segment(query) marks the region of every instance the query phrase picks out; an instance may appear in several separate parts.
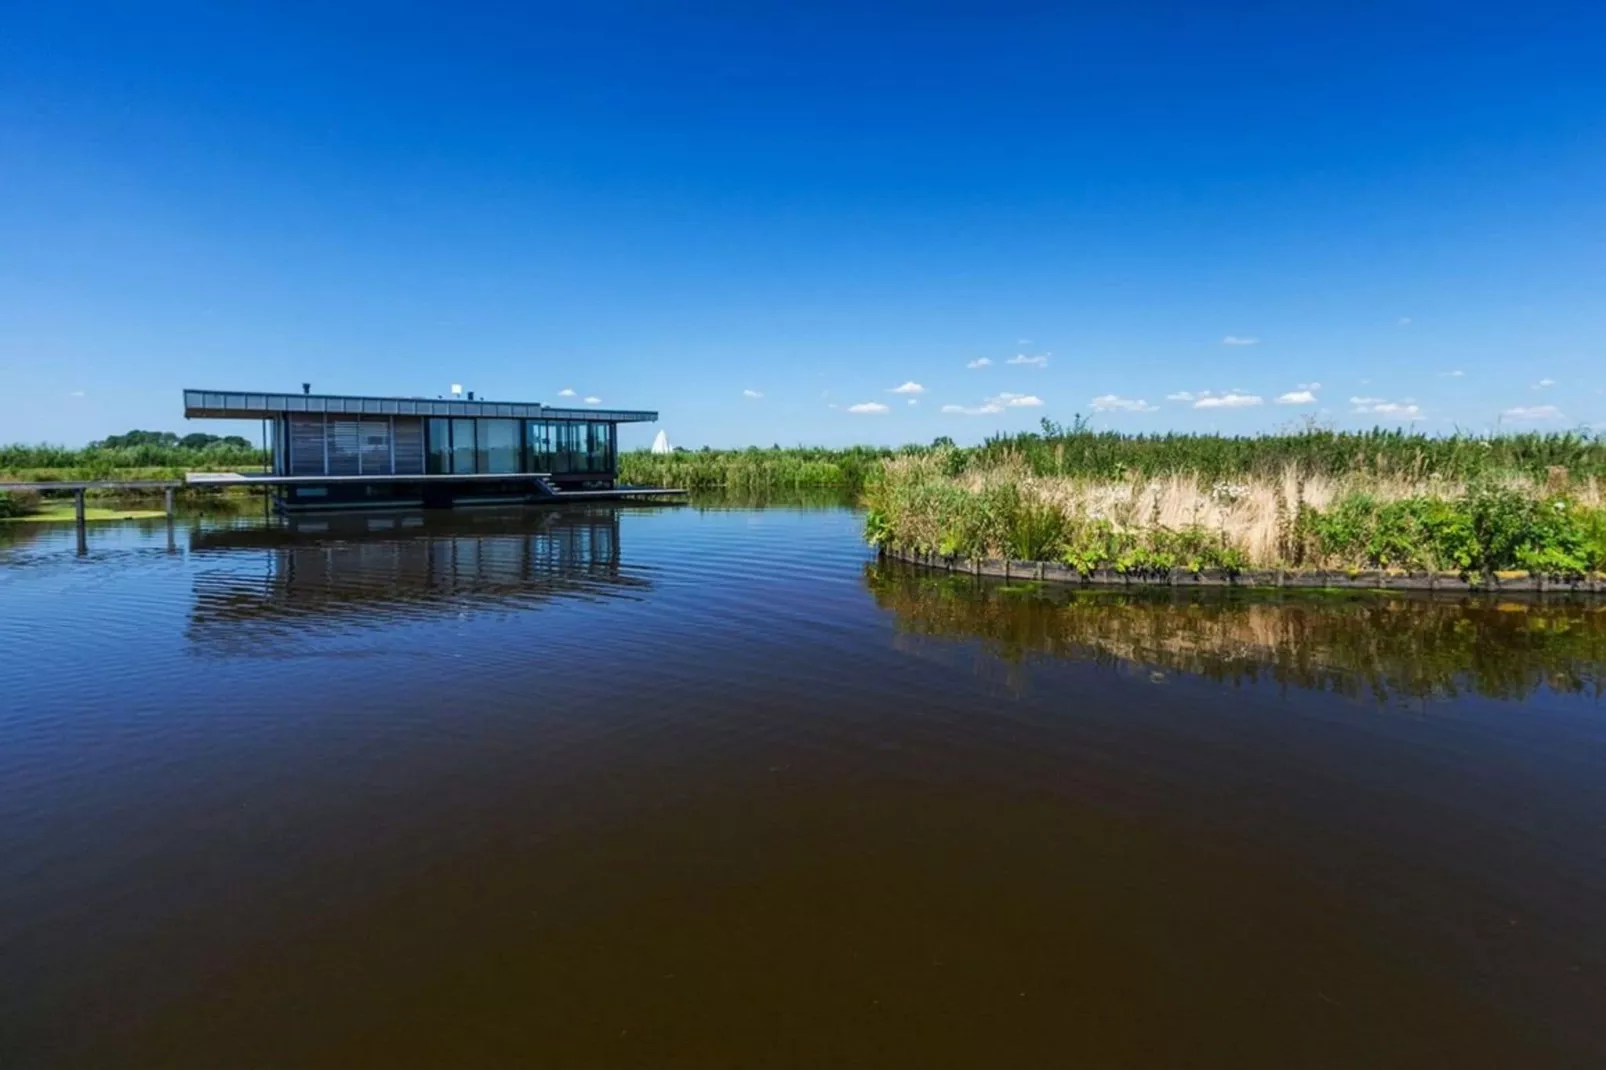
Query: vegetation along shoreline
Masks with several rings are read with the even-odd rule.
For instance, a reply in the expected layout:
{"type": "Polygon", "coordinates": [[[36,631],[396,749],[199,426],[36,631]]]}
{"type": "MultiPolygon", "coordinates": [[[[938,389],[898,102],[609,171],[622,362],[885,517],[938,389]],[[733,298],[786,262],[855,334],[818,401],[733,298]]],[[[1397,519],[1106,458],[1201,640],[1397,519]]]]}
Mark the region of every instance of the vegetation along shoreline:
{"type": "MultiPolygon", "coordinates": [[[[1589,435],[1475,440],[1421,439],[1415,453],[1353,454],[1346,464],[1303,441],[1196,439],[1202,453],[1194,465],[1147,470],[1142,466],[1103,468],[1064,461],[1077,436],[1071,434],[1046,449],[1036,436],[969,452],[939,449],[889,458],[871,474],[863,494],[868,542],[890,556],[969,571],[1099,584],[1196,584],[1600,591],[1606,567],[1606,497],[1602,497],[1601,441],[1589,435]],[[1224,472],[1212,462],[1223,451],[1250,462],[1224,472]],[[1575,464],[1547,463],[1569,454],[1575,464]]],[[[1410,435],[1377,441],[1412,444],[1410,435]]]]}

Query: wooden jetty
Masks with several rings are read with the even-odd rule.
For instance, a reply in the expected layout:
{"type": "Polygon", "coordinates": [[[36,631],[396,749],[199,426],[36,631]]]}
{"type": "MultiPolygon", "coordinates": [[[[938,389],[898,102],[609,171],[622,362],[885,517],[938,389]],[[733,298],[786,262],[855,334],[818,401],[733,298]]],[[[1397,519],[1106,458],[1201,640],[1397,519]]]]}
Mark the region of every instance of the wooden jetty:
{"type": "Polygon", "coordinates": [[[175,492],[184,485],[179,481],[149,480],[94,480],[82,481],[0,482],[0,492],[72,492],[74,496],[77,550],[80,555],[87,553],[86,493],[91,490],[134,491],[163,490],[166,519],[169,526],[169,543],[172,544],[172,527],[175,517],[175,492]]]}

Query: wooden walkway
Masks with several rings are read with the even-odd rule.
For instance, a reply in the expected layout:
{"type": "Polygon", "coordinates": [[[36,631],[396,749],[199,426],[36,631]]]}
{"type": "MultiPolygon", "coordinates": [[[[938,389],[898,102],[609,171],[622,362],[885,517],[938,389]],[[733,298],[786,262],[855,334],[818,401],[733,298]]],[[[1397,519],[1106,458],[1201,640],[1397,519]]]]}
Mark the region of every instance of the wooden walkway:
{"type": "Polygon", "coordinates": [[[113,480],[109,481],[55,481],[33,482],[0,482],[0,492],[7,491],[74,491],[79,492],[104,489],[115,490],[176,490],[184,485],[182,481],[144,480],[130,480],[122,481],[113,480]]]}
{"type": "Polygon", "coordinates": [[[90,490],[163,490],[165,511],[169,527],[169,550],[173,548],[173,522],[175,518],[175,491],[184,485],[179,481],[147,480],[107,480],[94,481],[0,482],[0,492],[15,491],[48,492],[72,491],[74,495],[77,550],[80,555],[87,554],[86,492],[90,490]]]}

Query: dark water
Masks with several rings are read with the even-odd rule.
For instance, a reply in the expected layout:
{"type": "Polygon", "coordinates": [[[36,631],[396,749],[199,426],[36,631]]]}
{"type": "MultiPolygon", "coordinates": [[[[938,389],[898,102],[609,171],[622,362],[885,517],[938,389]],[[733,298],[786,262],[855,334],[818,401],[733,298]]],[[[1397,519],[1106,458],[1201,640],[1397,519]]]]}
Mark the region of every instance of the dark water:
{"type": "Polygon", "coordinates": [[[1606,1066],[1606,611],[1585,603],[1454,602],[1385,598],[1068,595],[930,577],[873,564],[846,509],[682,509],[368,518],[291,531],[245,520],[99,527],[79,559],[70,527],[0,532],[0,1064],[7,1067],[533,1065],[556,1067],[1606,1066]]]}

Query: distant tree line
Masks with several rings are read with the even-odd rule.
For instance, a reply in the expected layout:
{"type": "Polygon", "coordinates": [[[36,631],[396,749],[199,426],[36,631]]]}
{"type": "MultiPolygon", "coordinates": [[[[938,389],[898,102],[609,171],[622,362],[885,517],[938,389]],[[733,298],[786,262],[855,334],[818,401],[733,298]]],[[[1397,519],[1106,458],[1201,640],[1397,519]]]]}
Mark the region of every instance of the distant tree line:
{"type": "Polygon", "coordinates": [[[77,449],[55,444],[24,444],[0,445],[0,476],[27,481],[31,480],[107,478],[137,470],[141,476],[169,478],[185,470],[246,468],[264,465],[267,455],[258,447],[240,435],[221,436],[199,433],[180,436],[172,431],[133,430],[96,441],[77,449]]]}
{"type": "Polygon", "coordinates": [[[112,435],[89,444],[89,449],[115,450],[142,446],[175,447],[187,450],[202,450],[219,445],[245,450],[254,449],[250,441],[239,435],[220,436],[204,433],[192,433],[181,437],[170,431],[132,430],[120,435],[112,435]]]}

